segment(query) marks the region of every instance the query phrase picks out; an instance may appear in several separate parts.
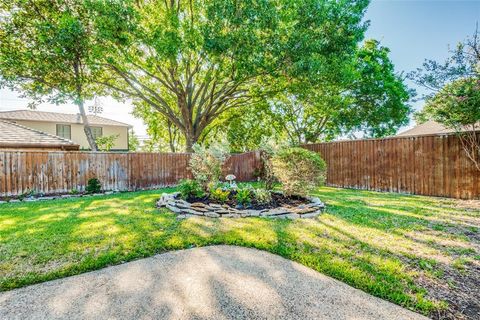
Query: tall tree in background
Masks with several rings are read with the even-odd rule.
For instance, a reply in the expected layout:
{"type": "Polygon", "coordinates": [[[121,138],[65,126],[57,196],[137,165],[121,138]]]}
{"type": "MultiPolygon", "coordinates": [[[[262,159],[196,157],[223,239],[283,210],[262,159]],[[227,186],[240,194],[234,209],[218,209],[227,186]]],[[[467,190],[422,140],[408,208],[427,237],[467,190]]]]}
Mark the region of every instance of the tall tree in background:
{"type": "Polygon", "coordinates": [[[133,113],[134,116],[143,120],[147,127],[147,133],[150,138],[146,143],[144,147],[145,151],[151,152],[156,151],[164,152],[168,151],[173,152],[180,152],[184,147],[184,140],[179,130],[170,120],[154,110],[151,106],[141,103],[137,103],[133,113]]]}
{"type": "Polygon", "coordinates": [[[94,84],[94,80],[98,75],[98,66],[96,62],[101,54],[93,30],[93,25],[83,1],[32,0],[28,1],[15,0],[13,1],[2,1],[0,5],[0,87],[7,87],[21,92],[37,101],[46,100],[53,103],[63,103],[70,101],[77,105],[83,122],[85,134],[92,150],[98,150],[91,131],[84,104],[87,99],[91,98],[98,88],[94,84]]]}
{"type": "Polygon", "coordinates": [[[111,89],[113,93],[148,105],[179,129],[185,140],[186,150],[190,151],[209,125],[226,111],[248,105],[271,91],[269,84],[274,79],[284,79],[287,85],[291,80],[316,84],[343,76],[346,61],[354,54],[357,43],[362,39],[366,25],[362,23],[363,14],[368,4],[367,0],[336,1],[332,0],[301,0],[297,1],[279,0],[257,1],[211,0],[169,1],[153,0],[146,2],[124,2],[125,6],[130,6],[134,12],[135,22],[128,28],[121,26],[132,21],[123,15],[113,14],[109,3],[97,4],[95,18],[99,32],[110,39],[110,51],[105,56],[105,64],[110,72],[104,74],[101,83],[111,89]],[[126,42],[122,30],[121,37],[117,36],[117,29],[124,30],[129,29],[126,42]]]}
{"type": "Polygon", "coordinates": [[[396,74],[393,64],[389,57],[390,50],[375,40],[367,40],[358,50],[353,61],[353,69],[352,76],[342,93],[347,99],[346,107],[341,109],[339,113],[339,122],[343,135],[352,132],[361,132],[368,137],[381,137],[395,134],[399,128],[409,122],[409,116],[412,111],[409,101],[415,93],[407,87],[401,74],[396,74]]]}
{"type": "MultiPolygon", "coordinates": [[[[263,105],[259,105],[257,111],[262,116],[247,118],[237,116],[240,121],[234,121],[223,129],[229,137],[250,136],[244,132],[250,127],[254,132],[262,131],[263,134],[270,134],[264,129],[266,125],[276,129],[275,139],[287,139],[290,144],[294,145],[331,140],[341,135],[360,133],[368,137],[380,137],[392,134],[401,126],[407,123],[411,108],[408,103],[412,94],[400,76],[395,73],[394,67],[388,56],[389,50],[374,40],[367,40],[362,46],[358,48],[350,63],[349,73],[342,82],[330,82],[326,81],[317,86],[301,83],[268,98],[266,103],[269,107],[267,112],[263,105]]],[[[229,138],[231,145],[236,144],[229,138]]]]}
{"type": "Polygon", "coordinates": [[[416,114],[417,121],[421,123],[431,119],[455,131],[461,142],[464,150],[469,159],[473,162],[477,169],[480,170],[480,138],[479,134],[480,128],[480,35],[478,26],[473,36],[458,44],[451,56],[443,64],[432,60],[426,60],[423,66],[410,74],[410,78],[429,90],[424,97],[426,101],[424,109],[416,114]]]}

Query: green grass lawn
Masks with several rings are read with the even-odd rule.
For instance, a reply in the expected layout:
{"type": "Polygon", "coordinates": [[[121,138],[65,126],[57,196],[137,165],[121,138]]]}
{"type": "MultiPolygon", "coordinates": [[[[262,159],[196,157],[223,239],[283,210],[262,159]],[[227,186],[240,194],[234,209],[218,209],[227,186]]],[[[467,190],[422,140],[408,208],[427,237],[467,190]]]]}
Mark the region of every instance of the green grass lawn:
{"type": "Polygon", "coordinates": [[[281,220],[264,218],[220,219],[193,218],[178,221],[174,214],[155,208],[154,204],[160,193],[174,189],[116,194],[116,195],[0,205],[0,289],[5,290],[97,269],[171,250],[216,244],[242,245],[268,251],[299,262],[374,295],[433,317],[456,317],[463,308],[467,318],[470,312],[478,311],[480,250],[480,212],[477,203],[425,197],[329,188],[322,188],[315,193],[328,205],[327,211],[317,219],[281,220]]]}

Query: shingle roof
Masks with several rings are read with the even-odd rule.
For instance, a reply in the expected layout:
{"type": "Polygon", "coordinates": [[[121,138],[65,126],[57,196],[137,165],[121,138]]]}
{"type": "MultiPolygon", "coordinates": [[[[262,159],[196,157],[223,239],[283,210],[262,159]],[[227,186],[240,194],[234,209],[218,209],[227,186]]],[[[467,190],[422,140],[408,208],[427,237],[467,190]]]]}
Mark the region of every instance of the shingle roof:
{"type": "MultiPolygon", "coordinates": [[[[430,135],[434,135],[451,134],[457,132],[453,129],[447,128],[441,124],[432,120],[430,120],[418,125],[413,128],[397,134],[397,136],[409,136],[430,135]]],[[[466,126],[462,130],[463,132],[472,131],[474,130],[471,126],[466,126]]],[[[480,127],[480,122],[475,125],[475,131],[478,131],[480,127]]]]}
{"type": "Polygon", "coordinates": [[[449,129],[444,127],[444,126],[437,122],[430,120],[426,122],[418,125],[413,128],[397,134],[397,136],[413,136],[422,135],[443,134],[447,134],[455,132],[453,129],[449,129]]]}
{"type": "MultiPolygon", "coordinates": [[[[48,122],[65,123],[69,123],[82,124],[80,114],[68,114],[62,113],[48,112],[29,110],[15,110],[13,111],[4,111],[0,112],[0,119],[9,120],[26,120],[48,122]]],[[[91,125],[104,125],[117,126],[132,127],[129,125],[124,123],[109,119],[94,115],[86,115],[91,125]]]]}
{"type": "Polygon", "coordinates": [[[56,148],[68,150],[78,150],[80,146],[70,140],[66,139],[40,131],[33,129],[14,123],[2,120],[0,120],[0,147],[15,148],[36,148],[34,147],[43,148],[56,148]]]}

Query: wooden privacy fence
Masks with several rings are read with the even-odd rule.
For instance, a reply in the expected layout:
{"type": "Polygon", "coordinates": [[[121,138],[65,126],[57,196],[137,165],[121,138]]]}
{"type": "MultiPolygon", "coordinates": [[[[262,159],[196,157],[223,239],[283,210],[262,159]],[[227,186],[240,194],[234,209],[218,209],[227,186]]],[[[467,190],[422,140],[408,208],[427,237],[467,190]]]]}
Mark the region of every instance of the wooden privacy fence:
{"type": "Polygon", "coordinates": [[[303,147],[320,153],[328,164],[327,184],[331,186],[426,195],[452,197],[466,199],[480,198],[480,173],[467,157],[457,136],[453,135],[437,135],[433,136],[398,137],[392,138],[345,141],[305,145],[303,147]]]}
{"type": "MultiPolygon", "coordinates": [[[[303,147],[320,153],[328,164],[327,184],[331,186],[449,197],[468,199],[480,198],[480,173],[465,155],[459,140],[455,135],[403,137],[380,139],[345,141],[305,145],[303,147]]],[[[45,193],[64,193],[74,189],[83,191],[89,178],[97,176],[105,190],[132,190],[161,187],[175,184],[179,179],[192,177],[188,167],[190,155],[185,153],[113,153],[67,152],[0,151],[0,197],[20,195],[29,191],[45,193]]],[[[255,169],[261,169],[260,151],[231,155],[224,167],[224,174],[234,173],[240,181],[253,181],[255,169]]]]}
{"type": "MultiPolygon", "coordinates": [[[[188,168],[190,154],[184,153],[111,153],[89,152],[49,152],[27,151],[0,151],[0,196],[6,197],[20,195],[31,191],[44,194],[65,193],[74,189],[83,191],[88,180],[93,177],[99,178],[104,190],[131,190],[144,189],[172,185],[181,179],[191,177],[191,173],[188,168]]],[[[224,165],[224,173],[234,173],[239,181],[249,181],[254,179],[253,174],[255,168],[259,168],[261,164],[259,152],[248,152],[248,153],[232,155],[224,165]]]]}

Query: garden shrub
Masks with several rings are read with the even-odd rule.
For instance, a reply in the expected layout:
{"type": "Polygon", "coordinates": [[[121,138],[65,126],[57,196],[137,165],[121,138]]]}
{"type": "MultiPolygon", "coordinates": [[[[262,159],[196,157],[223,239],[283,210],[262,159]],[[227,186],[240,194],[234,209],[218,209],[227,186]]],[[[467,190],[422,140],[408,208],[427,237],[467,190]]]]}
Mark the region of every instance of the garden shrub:
{"type": "Polygon", "coordinates": [[[193,198],[201,198],[205,196],[205,193],[202,187],[197,180],[185,179],[179,182],[178,187],[180,193],[182,198],[184,199],[193,198]]]}
{"type": "Polygon", "coordinates": [[[228,148],[220,144],[213,144],[206,148],[201,145],[197,144],[193,146],[194,152],[191,157],[189,165],[195,180],[199,182],[206,191],[209,185],[209,184],[218,182],[222,172],[222,166],[228,157],[228,148]]]}
{"type": "Polygon", "coordinates": [[[237,203],[244,206],[251,203],[252,199],[252,192],[250,188],[246,188],[242,189],[238,189],[236,194],[235,197],[237,203]]]}
{"type": "Polygon", "coordinates": [[[264,189],[260,188],[258,188],[253,190],[253,196],[256,201],[260,204],[266,204],[271,202],[272,198],[271,191],[264,189]]]}
{"type": "Polygon", "coordinates": [[[326,163],[317,153],[301,148],[296,147],[280,150],[272,159],[273,170],[277,178],[282,184],[282,189],[286,195],[297,195],[306,196],[311,191],[320,186],[324,183],[326,176],[326,163]]]}
{"type": "Polygon", "coordinates": [[[101,192],[101,185],[100,181],[96,178],[90,178],[87,183],[86,189],[86,193],[91,194],[97,193],[101,192]]]}
{"type": "Polygon", "coordinates": [[[227,201],[230,194],[230,191],[228,190],[224,190],[220,188],[215,188],[210,191],[210,197],[214,200],[221,202],[219,203],[224,203],[227,201]]]}
{"type": "Polygon", "coordinates": [[[254,176],[258,178],[264,185],[266,190],[272,191],[274,184],[277,180],[274,174],[273,169],[272,159],[273,151],[265,149],[260,151],[261,168],[256,168],[254,172],[254,176]]]}

